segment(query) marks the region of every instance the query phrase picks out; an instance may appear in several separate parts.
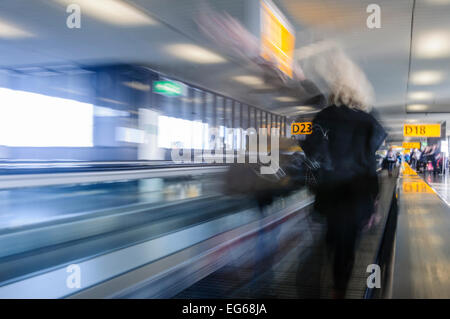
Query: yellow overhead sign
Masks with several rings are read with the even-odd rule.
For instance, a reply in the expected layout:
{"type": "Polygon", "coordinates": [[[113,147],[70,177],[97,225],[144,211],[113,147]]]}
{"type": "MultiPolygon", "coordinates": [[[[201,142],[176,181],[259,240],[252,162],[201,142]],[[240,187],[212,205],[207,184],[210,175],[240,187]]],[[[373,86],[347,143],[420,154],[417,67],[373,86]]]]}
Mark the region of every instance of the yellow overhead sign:
{"type": "Polygon", "coordinates": [[[262,57],[268,60],[275,60],[279,69],[292,78],[292,71],[293,57],[295,45],[295,38],[293,29],[278,9],[271,2],[262,0],[261,5],[261,53],[262,57]]]}
{"type": "Polygon", "coordinates": [[[292,123],[291,126],[291,135],[298,135],[311,134],[312,132],[312,122],[301,122],[297,123],[292,123]]]}
{"type": "Polygon", "coordinates": [[[405,124],[404,127],[404,136],[411,137],[441,137],[441,125],[439,124],[405,124]]]}
{"type": "Polygon", "coordinates": [[[403,142],[402,146],[403,146],[404,149],[412,149],[417,148],[415,149],[420,149],[421,144],[419,143],[421,142],[403,142]]]}

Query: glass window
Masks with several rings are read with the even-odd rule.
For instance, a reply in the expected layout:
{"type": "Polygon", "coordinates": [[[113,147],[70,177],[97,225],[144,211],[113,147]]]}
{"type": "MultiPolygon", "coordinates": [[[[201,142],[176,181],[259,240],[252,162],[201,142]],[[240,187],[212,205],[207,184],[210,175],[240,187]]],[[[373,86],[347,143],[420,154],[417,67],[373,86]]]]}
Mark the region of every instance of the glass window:
{"type": "Polygon", "coordinates": [[[241,127],[244,131],[245,130],[250,126],[249,123],[249,108],[247,105],[243,104],[241,106],[242,116],[241,123],[241,127]]]}
{"type": "Polygon", "coordinates": [[[252,126],[249,123],[249,113],[251,108],[248,106],[244,104],[241,104],[241,115],[242,113],[241,120],[241,131],[240,129],[241,141],[240,148],[241,150],[245,150],[246,148],[246,139],[243,139],[242,136],[244,136],[244,133],[247,133],[247,129],[252,126]]]}
{"type": "Polygon", "coordinates": [[[267,113],[263,111],[261,111],[261,126],[259,127],[263,128],[267,128],[267,113]]]}
{"type": "Polygon", "coordinates": [[[0,108],[0,145],[8,146],[37,147],[93,147],[93,126],[94,108],[92,104],[35,93],[4,88],[0,88],[0,100],[2,104],[0,108]]]}
{"type": "Polygon", "coordinates": [[[258,133],[259,128],[263,127],[262,126],[261,115],[261,111],[257,109],[255,109],[255,128],[258,133]]]}
{"type": "Polygon", "coordinates": [[[193,136],[195,140],[195,149],[203,149],[204,145],[204,137],[206,133],[204,131],[206,128],[206,123],[203,123],[203,111],[204,113],[203,107],[204,103],[203,96],[203,92],[197,89],[193,89],[191,99],[191,117],[193,121],[201,125],[195,124],[197,127],[202,129],[199,131],[195,131],[193,136]]]}
{"type": "Polygon", "coordinates": [[[225,131],[224,145],[226,149],[232,149],[234,148],[233,141],[233,101],[229,99],[225,99],[224,101],[225,113],[224,121],[225,131]]]}
{"type": "Polygon", "coordinates": [[[201,137],[204,126],[202,122],[186,120],[173,117],[159,116],[158,119],[158,147],[163,148],[172,148],[195,149],[202,149],[202,139],[197,137],[201,137]]]}
{"type": "Polygon", "coordinates": [[[202,121],[203,119],[203,104],[204,102],[203,97],[203,93],[201,90],[195,89],[194,88],[193,93],[191,99],[192,108],[191,109],[192,119],[195,121],[202,121]]]}
{"type": "Polygon", "coordinates": [[[204,134],[204,149],[214,149],[215,145],[214,146],[215,136],[216,132],[214,130],[216,127],[216,120],[215,115],[216,111],[215,106],[215,96],[207,91],[204,96],[205,102],[205,121],[207,125],[207,130],[204,134]]]}
{"type": "Polygon", "coordinates": [[[274,125],[273,123],[274,127],[277,129],[279,136],[281,132],[280,131],[280,116],[276,115],[278,116],[275,116],[274,125]]]}
{"type": "Polygon", "coordinates": [[[195,95],[194,89],[190,87],[186,87],[186,93],[184,97],[180,97],[178,102],[180,108],[181,114],[180,118],[187,120],[193,120],[193,110],[194,102],[193,104],[194,98],[194,93],[195,95]]]}
{"type": "Polygon", "coordinates": [[[223,97],[217,95],[216,100],[216,105],[215,109],[216,113],[216,129],[218,130],[217,135],[216,143],[215,147],[218,149],[223,149],[225,144],[225,101],[223,97]]]}
{"type": "Polygon", "coordinates": [[[234,149],[236,150],[241,149],[242,145],[241,144],[241,135],[242,130],[240,122],[241,122],[241,104],[237,102],[234,102],[234,109],[233,114],[234,112],[233,131],[233,136],[234,142],[233,140],[234,149]]]}

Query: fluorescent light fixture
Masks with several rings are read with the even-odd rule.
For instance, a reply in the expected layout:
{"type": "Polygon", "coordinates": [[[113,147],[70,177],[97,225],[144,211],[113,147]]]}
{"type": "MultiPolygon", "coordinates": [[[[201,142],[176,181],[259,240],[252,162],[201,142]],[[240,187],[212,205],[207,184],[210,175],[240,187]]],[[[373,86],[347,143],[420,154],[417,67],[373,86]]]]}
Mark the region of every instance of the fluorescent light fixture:
{"type": "Polygon", "coordinates": [[[416,57],[421,58],[435,58],[446,57],[450,56],[450,33],[447,31],[434,31],[432,32],[424,33],[419,36],[416,43],[414,53],[416,57]]]}
{"type": "Polygon", "coordinates": [[[408,105],[407,108],[408,111],[424,111],[428,109],[428,105],[422,104],[410,104],[412,105],[408,105]]]}
{"type": "Polygon", "coordinates": [[[79,95],[83,95],[85,94],[79,91],[65,88],[53,87],[51,88],[54,89],[55,89],[59,91],[68,93],[73,94],[79,95]]]}
{"type": "Polygon", "coordinates": [[[132,88],[136,90],[143,91],[150,91],[150,85],[147,85],[140,82],[134,81],[130,81],[128,82],[123,82],[123,86],[124,85],[128,87],[132,88]]]}
{"type": "Polygon", "coordinates": [[[86,14],[94,18],[110,24],[121,26],[131,26],[152,25],[157,25],[157,22],[142,11],[123,1],[119,0],[53,0],[67,6],[71,4],[78,4],[81,9],[81,14],[86,14]]]}
{"type": "Polygon", "coordinates": [[[116,100],[115,100],[107,98],[98,98],[98,100],[114,104],[123,105],[127,104],[116,100]]]}
{"type": "Polygon", "coordinates": [[[15,38],[23,38],[30,37],[33,35],[32,34],[10,23],[0,19],[0,38],[12,39],[15,38]]]}
{"type": "Polygon", "coordinates": [[[173,44],[168,46],[167,47],[167,51],[172,55],[181,59],[196,63],[204,64],[208,64],[223,63],[227,61],[221,56],[211,51],[196,45],[192,44],[173,44]]]}
{"type": "Polygon", "coordinates": [[[297,100],[298,99],[296,99],[292,97],[286,96],[282,96],[280,97],[276,97],[275,100],[282,102],[293,102],[297,100]]]}
{"type": "Polygon", "coordinates": [[[414,72],[411,76],[411,82],[412,84],[421,85],[428,85],[435,84],[441,82],[444,78],[444,76],[442,72],[436,71],[420,71],[418,72],[414,72]]]}
{"type": "Polygon", "coordinates": [[[260,85],[264,84],[264,82],[260,77],[252,76],[248,76],[245,75],[241,76],[237,76],[233,77],[234,80],[244,84],[253,85],[260,85]]]}
{"type": "Polygon", "coordinates": [[[417,91],[419,92],[410,92],[408,96],[409,96],[410,99],[415,100],[429,100],[433,98],[433,93],[431,92],[417,91]]]}
{"type": "Polygon", "coordinates": [[[257,88],[270,88],[270,86],[266,85],[264,81],[261,77],[246,75],[242,75],[240,76],[236,76],[232,78],[234,80],[240,83],[257,88]]]}
{"type": "Polygon", "coordinates": [[[315,111],[315,108],[314,108],[310,106],[297,106],[296,108],[298,111],[305,112],[315,111]]]}
{"type": "Polygon", "coordinates": [[[450,0],[426,0],[427,3],[435,5],[446,5],[450,4],[450,0]]]}

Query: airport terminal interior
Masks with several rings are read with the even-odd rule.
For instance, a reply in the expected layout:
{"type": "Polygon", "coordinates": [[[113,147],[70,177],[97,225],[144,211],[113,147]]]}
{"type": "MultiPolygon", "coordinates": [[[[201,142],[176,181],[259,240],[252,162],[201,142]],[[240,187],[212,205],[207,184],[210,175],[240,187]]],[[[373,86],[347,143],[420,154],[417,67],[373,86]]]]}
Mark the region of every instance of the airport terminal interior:
{"type": "Polygon", "coordinates": [[[6,0],[0,1],[0,298],[13,299],[106,298],[181,299],[450,299],[450,180],[449,176],[450,100],[450,0],[6,0]]]}

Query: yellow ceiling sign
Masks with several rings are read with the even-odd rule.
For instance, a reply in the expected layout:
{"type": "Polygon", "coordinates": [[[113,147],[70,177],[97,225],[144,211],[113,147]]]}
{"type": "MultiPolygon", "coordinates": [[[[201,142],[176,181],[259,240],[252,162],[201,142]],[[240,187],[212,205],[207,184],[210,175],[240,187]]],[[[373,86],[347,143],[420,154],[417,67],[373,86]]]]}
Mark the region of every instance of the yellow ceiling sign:
{"type": "Polygon", "coordinates": [[[297,123],[292,123],[291,126],[291,135],[307,135],[312,133],[312,122],[299,122],[297,123]]]}
{"type": "Polygon", "coordinates": [[[405,124],[404,127],[404,136],[411,137],[441,137],[441,125],[439,124],[405,124]]]}
{"type": "Polygon", "coordinates": [[[262,57],[268,60],[275,60],[279,69],[286,74],[291,77],[293,73],[292,69],[295,44],[295,39],[294,32],[287,21],[278,10],[271,2],[261,1],[261,53],[262,57]]]}
{"type": "Polygon", "coordinates": [[[404,143],[402,145],[404,149],[412,149],[417,148],[415,149],[420,149],[421,145],[420,142],[402,142],[404,143]]]}

